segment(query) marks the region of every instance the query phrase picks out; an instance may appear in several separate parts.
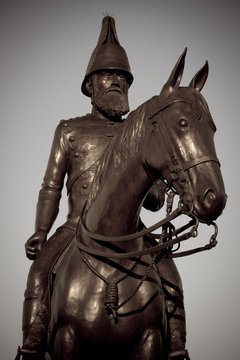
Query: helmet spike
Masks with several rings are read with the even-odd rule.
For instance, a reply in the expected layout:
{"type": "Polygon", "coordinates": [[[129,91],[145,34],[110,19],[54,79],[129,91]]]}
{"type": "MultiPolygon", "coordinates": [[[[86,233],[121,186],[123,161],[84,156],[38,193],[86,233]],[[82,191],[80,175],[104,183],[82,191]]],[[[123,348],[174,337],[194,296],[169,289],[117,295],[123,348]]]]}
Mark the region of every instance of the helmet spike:
{"type": "Polygon", "coordinates": [[[119,45],[120,45],[119,40],[117,35],[115,26],[115,22],[114,18],[110,16],[107,16],[103,18],[102,24],[102,28],[98,41],[97,46],[100,46],[106,43],[115,43],[119,45]]]}

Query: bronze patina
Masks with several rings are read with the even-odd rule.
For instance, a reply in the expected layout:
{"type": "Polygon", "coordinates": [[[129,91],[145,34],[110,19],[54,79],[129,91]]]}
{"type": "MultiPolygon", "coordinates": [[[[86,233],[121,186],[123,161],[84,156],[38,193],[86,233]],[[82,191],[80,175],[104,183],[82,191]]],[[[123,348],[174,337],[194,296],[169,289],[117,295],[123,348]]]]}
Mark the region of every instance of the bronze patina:
{"type": "MultiPolygon", "coordinates": [[[[103,19],[102,28],[97,45],[91,57],[82,86],[82,93],[91,98],[92,113],[84,116],[61,121],[56,130],[47,168],[39,195],[36,218],[36,231],[25,244],[28,259],[34,260],[29,273],[23,311],[23,343],[16,358],[50,360],[111,359],[148,360],[187,359],[185,317],[181,279],[172,258],[179,255],[172,252],[173,245],[196,235],[199,221],[217,227],[213,222],[221,213],[225,205],[226,197],[218,159],[216,155],[213,139],[216,129],[205,100],[200,93],[208,76],[208,62],[197,73],[187,87],[180,87],[186,52],[181,55],[160,94],[144,103],[124,119],[129,110],[128,91],[133,79],[127,56],[118,39],[113,18],[108,16],[103,19]],[[66,221],[47,241],[47,236],[58,214],[58,207],[65,176],[69,203],[69,213],[66,221]],[[139,217],[142,205],[152,211],[160,210],[167,195],[167,215],[156,225],[146,230],[139,217]],[[170,221],[183,214],[188,215],[190,219],[189,224],[175,230],[170,221]],[[179,196],[179,203],[176,209],[172,210],[173,195],[179,196]],[[161,231],[159,236],[150,233],[160,226],[161,231]]],[[[216,230],[208,245],[193,252],[213,247],[216,243],[216,230]]]]}

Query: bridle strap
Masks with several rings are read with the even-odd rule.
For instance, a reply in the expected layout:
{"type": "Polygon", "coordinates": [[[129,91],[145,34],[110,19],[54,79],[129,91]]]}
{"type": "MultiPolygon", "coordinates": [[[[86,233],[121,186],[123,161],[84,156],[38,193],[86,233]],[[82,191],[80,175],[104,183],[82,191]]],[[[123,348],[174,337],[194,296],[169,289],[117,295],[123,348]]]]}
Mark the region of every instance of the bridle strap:
{"type": "Polygon", "coordinates": [[[219,166],[219,167],[221,166],[219,161],[215,156],[205,155],[204,156],[193,159],[195,160],[190,161],[185,164],[181,164],[182,166],[183,171],[185,171],[200,164],[207,162],[216,162],[219,166]]]}
{"type": "Polygon", "coordinates": [[[203,251],[210,250],[216,246],[217,244],[217,240],[216,240],[218,232],[218,227],[216,223],[212,222],[212,223],[208,225],[213,225],[215,229],[214,233],[211,237],[209,243],[204,246],[188,250],[179,252],[171,252],[173,253],[169,254],[169,257],[173,258],[186,256],[195,254],[203,251]]]}

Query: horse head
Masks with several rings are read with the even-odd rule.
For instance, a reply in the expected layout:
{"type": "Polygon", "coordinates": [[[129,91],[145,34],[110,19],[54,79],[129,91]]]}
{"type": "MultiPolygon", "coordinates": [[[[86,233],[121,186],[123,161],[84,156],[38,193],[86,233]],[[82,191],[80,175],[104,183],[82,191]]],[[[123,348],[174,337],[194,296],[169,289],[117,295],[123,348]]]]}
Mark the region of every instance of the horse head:
{"type": "Polygon", "coordinates": [[[167,181],[168,185],[176,190],[183,202],[190,204],[194,212],[202,222],[210,222],[218,217],[224,208],[226,201],[226,196],[222,176],[220,170],[220,164],[217,158],[213,139],[216,128],[210,113],[206,102],[200,92],[206,81],[208,74],[208,63],[206,62],[193,78],[188,87],[179,87],[183,72],[186,53],[185,49],[175,66],[168,80],[164,86],[160,94],[153,102],[157,104],[149,117],[152,123],[152,131],[146,148],[145,159],[147,166],[151,173],[158,177],[163,178],[167,181]]]}

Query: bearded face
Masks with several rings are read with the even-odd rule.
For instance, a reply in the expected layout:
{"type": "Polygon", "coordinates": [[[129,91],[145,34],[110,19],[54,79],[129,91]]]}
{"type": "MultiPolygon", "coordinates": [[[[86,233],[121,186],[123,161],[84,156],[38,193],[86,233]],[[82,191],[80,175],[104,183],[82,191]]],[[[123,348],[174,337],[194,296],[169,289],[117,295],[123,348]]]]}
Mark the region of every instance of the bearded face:
{"type": "Polygon", "coordinates": [[[129,111],[128,94],[128,85],[126,77],[122,74],[115,71],[105,71],[92,75],[91,81],[92,83],[91,88],[92,92],[92,96],[91,98],[92,104],[96,107],[98,111],[109,117],[121,117],[129,111]]]}

